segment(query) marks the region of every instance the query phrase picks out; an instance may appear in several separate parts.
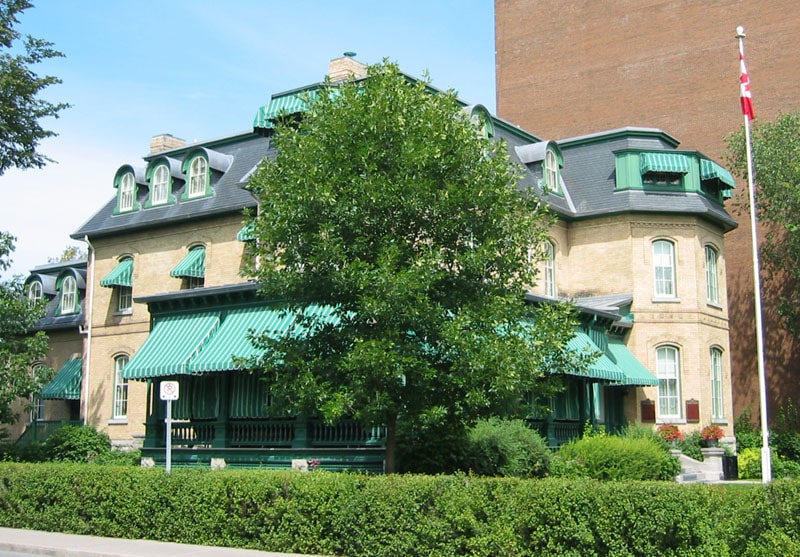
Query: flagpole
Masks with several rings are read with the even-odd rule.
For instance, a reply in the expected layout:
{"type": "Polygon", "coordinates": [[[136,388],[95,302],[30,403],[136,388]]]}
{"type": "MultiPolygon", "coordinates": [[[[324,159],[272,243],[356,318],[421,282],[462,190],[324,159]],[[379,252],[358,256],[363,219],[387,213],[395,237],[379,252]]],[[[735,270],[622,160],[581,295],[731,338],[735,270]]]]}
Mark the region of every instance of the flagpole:
{"type": "Polygon", "coordinates": [[[744,118],[746,146],[747,169],[752,247],[757,352],[762,440],[761,456],[762,472],[762,483],[771,483],[772,476],[771,454],[769,444],[769,430],[767,406],[764,337],[762,315],[762,305],[758,237],[757,228],[758,222],[755,192],[752,144],[750,121],[753,117],[753,112],[749,79],[744,60],[744,41],[745,35],[743,27],[739,25],[736,37],[738,41],[740,58],[740,93],[744,118]]]}

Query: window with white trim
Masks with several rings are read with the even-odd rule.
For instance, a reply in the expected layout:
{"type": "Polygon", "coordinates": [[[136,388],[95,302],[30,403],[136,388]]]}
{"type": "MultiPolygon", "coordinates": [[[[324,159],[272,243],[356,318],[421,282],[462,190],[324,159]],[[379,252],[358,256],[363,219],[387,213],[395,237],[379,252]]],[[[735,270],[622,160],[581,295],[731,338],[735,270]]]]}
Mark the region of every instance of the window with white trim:
{"type": "Polygon", "coordinates": [[[77,305],[77,283],[74,277],[68,276],[63,279],[61,289],[61,294],[60,315],[75,313],[77,305]]]}
{"type": "Polygon", "coordinates": [[[723,388],[722,350],[717,347],[712,347],[710,353],[712,405],[712,420],[725,420],[723,388]]]}
{"type": "Polygon", "coordinates": [[[560,183],[558,159],[555,152],[549,149],[545,153],[544,173],[545,175],[545,187],[547,191],[558,192],[560,183]]]}
{"type": "Polygon", "coordinates": [[[556,275],[555,258],[556,251],[554,243],[548,240],[545,244],[544,277],[544,283],[545,295],[552,297],[557,297],[556,275]]]}
{"type": "Polygon", "coordinates": [[[653,244],[654,287],[655,298],[676,298],[675,252],[675,247],[673,242],[668,240],[655,240],[653,244]]]}
{"type": "Polygon", "coordinates": [[[27,294],[27,298],[32,302],[38,302],[42,299],[43,295],[43,291],[42,282],[36,280],[28,284],[27,294]]]}
{"type": "Polygon", "coordinates": [[[113,400],[112,419],[127,419],[128,391],[128,380],[122,376],[122,371],[129,361],[128,356],[124,355],[119,355],[114,360],[114,381],[113,400]]]}
{"type": "Polygon", "coordinates": [[[656,371],[659,382],[658,389],[658,415],[660,419],[677,419],[681,417],[681,410],[680,399],[681,395],[680,384],[680,352],[678,347],[667,345],[656,348],[656,371]]]}
{"type": "Polygon", "coordinates": [[[119,212],[130,211],[134,208],[135,186],[134,175],[130,171],[121,177],[119,185],[119,212]]]}
{"type": "Polygon", "coordinates": [[[720,300],[719,289],[718,260],[719,255],[716,249],[709,245],[705,247],[706,265],[707,300],[710,304],[719,304],[720,300]]]}
{"type": "MultiPolygon", "coordinates": [[[[30,398],[30,403],[29,422],[31,423],[45,419],[45,414],[44,401],[39,394],[33,394],[30,398]]],[[[38,363],[32,367],[32,374],[35,379],[40,376],[41,376],[45,367],[44,364],[38,363]]]]}
{"type": "Polygon", "coordinates": [[[198,156],[191,160],[189,183],[188,197],[191,198],[203,196],[206,194],[207,183],[208,179],[208,164],[206,160],[203,156],[198,156]]]}
{"type": "Polygon", "coordinates": [[[154,170],[151,181],[151,205],[157,205],[164,204],[168,201],[169,185],[169,170],[166,164],[161,164],[154,170]]]}

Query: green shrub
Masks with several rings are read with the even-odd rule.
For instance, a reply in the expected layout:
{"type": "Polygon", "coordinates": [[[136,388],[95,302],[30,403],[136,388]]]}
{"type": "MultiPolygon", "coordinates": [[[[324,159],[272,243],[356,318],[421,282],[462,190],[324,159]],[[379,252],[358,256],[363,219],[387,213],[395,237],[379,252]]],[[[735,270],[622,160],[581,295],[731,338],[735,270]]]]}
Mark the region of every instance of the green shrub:
{"type": "Polygon", "coordinates": [[[699,431],[693,431],[685,436],[685,438],[677,443],[677,448],[685,455],[696,460],[701,461],[703,460],[701,449],[701,435],[699,431]]]}
{"type": "Polygon", "coordinates": [[[112,449],[112,450],[98,454],[92,462],[101,465],[128,466],[139,466],[141,462],[141,451],[135,450],[128,451],[124,450],[112,449]]]}
{"type": "Polygon", "coordinates": [[[0,445],[0,460],[10,462],[41,462],[46,459],[43,445],[37,442],[33,442],[26,444],[20,444],[5,442],[0,445]]]}
{"type": "Polygon", "coordinates": [[[637,424],[631,424],[624,428],[620,436],[629,439],[638,439],[642,438],[649,439],[657,443],[665,452],[672,448],[670,443],[661,435],[651,427],[637,424]]]}
{"type": "Polygon", "coordinates": [[[584,477],[602,480],[673,480],[680,472],[680,464],[678,459],[666,453],[658,442],[645,438],[627,438],[614,436],[586,438],[574,441],[562,446],[557,453],[560,461],[552,470],[553,474],[563,474],[567,477],[584,477]]]}
{"type": "MultiPolygon", "coordinates": [[[[739,475],[740,479],[759,479],[762,477],[761,454],[761,448],[747,448],[739,453],[738,457],[739,475]]],[[[783,457],[773,450],[771,453],[772,475],[774,479],[785,478],[795,478],[800,477],[800,463],[783,457]]]]}
{"type": "Polygon", "coordinates": [[[110,439],[106,433],[97,431],[89,426],[65,425],[59,429],[48,438],[44,446],[45,455],[48,460],[75,462],[90,462],[99,455],[109,452],[111,448],[110,439]]]}
{"type": "Polygon", "coordinates": [[[531,429],[521,420],[502,420],[494,418],[478,422],[469,432],[466,464],[469,470],[477,474],[487,476],[528,477],[543,477],[547,475],[550,459],[550,452],[545,442],[539,434],[531,429]]]}
{"type": "Polygon", "coordinates": [[[759,427],[752,421],[749,406],[736,419],[734,423],[734,431],[737,447],[737,451],[741,451],[748,448],[758,448],[762,446],[762,436],[759,427]]]}
{"type": "Polygon", "coordinates": [[[407,420],[398,420],[398,428],[396,442],[396,468],[398,472],[431,474],[452,473],[463,468],[467,447],[467,431],[461,424],[445,423],[430,425],[416,423],[411,425],[407,420]]]}

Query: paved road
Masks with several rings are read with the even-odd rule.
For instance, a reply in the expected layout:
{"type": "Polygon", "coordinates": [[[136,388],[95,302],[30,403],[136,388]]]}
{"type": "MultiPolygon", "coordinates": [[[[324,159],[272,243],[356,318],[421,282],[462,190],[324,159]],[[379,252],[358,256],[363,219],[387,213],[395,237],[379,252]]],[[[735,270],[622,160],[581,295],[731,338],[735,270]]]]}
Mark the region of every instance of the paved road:
{"type": "Polygon", "coordinates": [[[127,540],[86,536],[82,536],[18,529],[0,528],[0,557],[18,557],[34,555],[47,555],[53,557],[218,557],[310,557],[293,554],[266,552],[259,551],[158,542],[143,540],[127,540]]]}

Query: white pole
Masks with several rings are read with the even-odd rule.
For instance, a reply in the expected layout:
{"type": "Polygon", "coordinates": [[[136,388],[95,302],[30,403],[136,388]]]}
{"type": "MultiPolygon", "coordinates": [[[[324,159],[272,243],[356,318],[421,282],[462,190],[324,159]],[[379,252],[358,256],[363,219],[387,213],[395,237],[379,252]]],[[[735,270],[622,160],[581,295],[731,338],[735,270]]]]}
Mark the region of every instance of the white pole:
{"type": "MultiPolygon", "coordinates": [[[[761,452],[762,474],[762,483],[771,483],[772,477],[771,454],[769,446],[769,427],[767,409],[767,403],[764,338],[762,316],[762,306],[758,236],[757,231],[758,219],[755,193],[752,142],[749,116],[744,114],[749,202],[750,206],[750,216],[754,285],[754,292],[757,350],[757,359],[759,383],[761,428],[762,432],[762,447],[761,452]]],[[[738,39],[740,56],[742,60],[744,56],[743,42],[745,35],[743,27],[738,26],[736,38],[738,39]]]]}
{"type": "Polygon", "coordinates": [[[166,472],[168,475],[171,471],[171,458],[172,444],[171,437],[172,415],[172,399],[165,401],[167,402],[166,413],[166,452],[166,472]]]}

